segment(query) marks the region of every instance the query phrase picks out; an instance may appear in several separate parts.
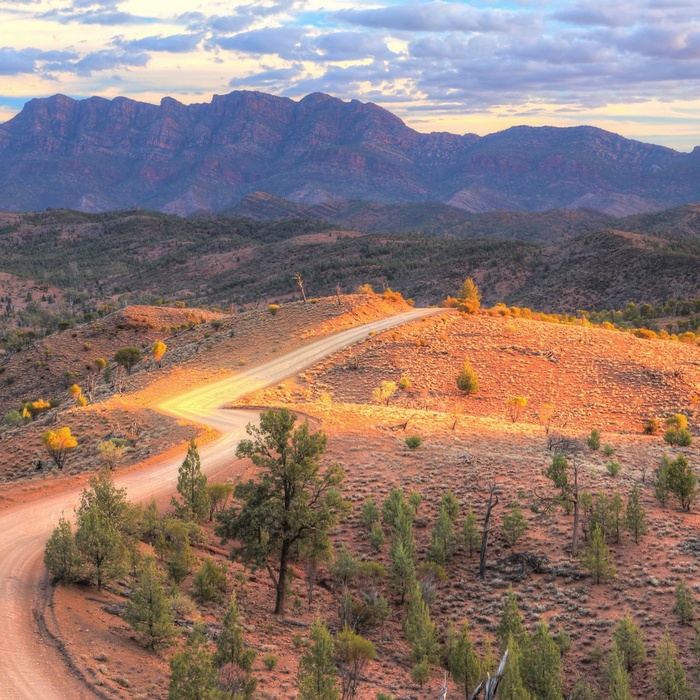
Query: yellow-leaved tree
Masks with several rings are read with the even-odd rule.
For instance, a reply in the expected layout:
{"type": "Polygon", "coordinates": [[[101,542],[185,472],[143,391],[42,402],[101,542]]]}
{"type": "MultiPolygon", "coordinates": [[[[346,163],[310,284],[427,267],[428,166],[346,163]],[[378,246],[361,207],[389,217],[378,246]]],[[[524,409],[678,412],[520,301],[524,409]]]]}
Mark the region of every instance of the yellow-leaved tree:
{"type": "Polygon", "coordinates": [[[69,427],[64,427],[55,431],[51,430],[44,432],[42,436],[42,443],[51,458],[59,469],[63,469],[69,451],[73,450],[77,447],[78,443],[75,437],[73,436],[69,427]]]}

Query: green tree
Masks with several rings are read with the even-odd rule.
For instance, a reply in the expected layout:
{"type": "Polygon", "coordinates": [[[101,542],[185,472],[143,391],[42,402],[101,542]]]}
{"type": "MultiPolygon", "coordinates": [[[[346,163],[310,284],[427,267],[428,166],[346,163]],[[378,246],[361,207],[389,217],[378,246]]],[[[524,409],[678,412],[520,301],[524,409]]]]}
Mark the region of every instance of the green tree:
{"type": "Polygon", "coordinates": [[[609,548],[605,542],[603,533],[599,525],[595,525],[592,534],[588,547],[584,550],[581,556],[581,560],[583,564],[591,573],[596,583],[615,577],[616,571],[612,561],[609,548]]]}
{"type": "Polygon", "coordinates": [[[173,518],[168,518],[162,523],[160,531],[156,539],[155,546],[156,551],[161,558],[168,560],[168,572],[173,581],[177,584],[182,583],[192,569],[195,559],[190,546],[190,536],[187,524],[173,518]]]}
{"type": "Polygon", "coordinates": [[[521,670],[521,663],[522,653],[519,645],[511,635],[507,642],[508,656],[504,670],[502,680],[498,687],[497,696],[498,700],[532,700],[532,696],[526,689],[522,679],[521,670]]]}
{"type": "Polygon", "coordinates": [[[452,491],[449,490],[444,492],[441,501],[440,507],[445,509],[448,516],[453,524],[458,520],[460,508],[459,502],[452,491]]]}
{"type": "Polygon", "coordinates": [[[141,361],[142,357],[140,349],[134,346],[130,346],[118,349],[113,357],[113,361],[124,368],[129,375],[131,371],[134,365],[141,361]]]}
{"type": "Polygon", "coordinates": [[[199,522],[205,519],[209,512],[210,504],[210,499],[206,488],[207,478],[201,471],[201,462],[194,438],[191,438],[186,457],[179,469],[177,489],[182,499],[182,504],[173,497],[170,502],[177,510],[178,514],[185,519],[199,522]]]}
{"type": "Polygon", "coordinates": [[[496,638],[498,642],[500,652],[503,653],[507,647],[510,637],[517,643],[521,650],[527,641],[527,634],[523,624],[522,617],[519,611],[516,597],[512,587],[510,587],[504,600],[503,610],[500,621],[496,630],[496,638]]]}
{"type": "Polygon", "coordinates": [[[404,631],[408,642],[412,649],[411,659],[418,664],[424,661],[430,664],[438,661],[440,654],[440,645],[436,625],[431,619],[428,607],[421,594],[420,588],[417,583],[413,583],[409,595],[407,617],[404,623],[404,631]]]}
{"type": "Polygon", "coordinates": [[[641,536],[645,534],[647,530],[646,519],[646,511],[642,506],[640,500],[640,490],[636,483],[628,499],[625,514],[625,527],[630,531],[634,538],[635,543],[638,543],[641,536]]]}
{"type": "Polygon", "coordinates": [[[601,440],[600,439],[600,433],[597,429],[593,429],[590,434],[587,440],[587,444],[590,450],[596,451],[600,449],[601,440]]]}
{"type": "Polygon", "coordinates": [[[340,694],[337,686],[336,671],[334,660],[334,646],[332,638],[326,627],[325,623],[318,617],[311,628],[311,644],[301,657],[299,664],[297,679],[298,696],[299,700],[339,700],[340,694]]]}
{"type": "Polygon", "coordinates": [[[465,700],[469,700],[473,691],[480,681],[482,673],[479,659],[475,652],[468,625],[465,620],[459,632],[452,626],[450,630],[447,643],[447,661],[450,674],[457,685],[463,692],[465,700]]]}
{"type": "Polygon", "coordinates": [[[337,636],[335,642],[336,661],[337,661],[340,675],[342,692],[341,696],[342,700],[352,700],[356,694],[360,679],[368,664],[375,656],[375,645],[370,641],[357,634],[346,625],[337,636]]]}
{"type": "Polygon", "coordinates": [[[654,496],[663,508],[666,506],[670,492],[669,483],[669,474],[670,460],[668,456],[664,456],[658,466],[654,473],[654,496]]]}
{"type": "Polygon", "coordinates": [[[468,551],[471,558],[479,546],[480,540],[480,535],[475,514],[471,506],[466,513],[463,525],[463,538],[464,544],[468,551]]]}
{"type": "Polygon", "coordinates": [[[653,679],[654,695],[654,700],[692,700],[694,695],[679,661],[677,648],[667,631],[657,646],[654,657],[655,674],[653,679]]]}
{"type": "Polygon", "coordinates": [[[644,635],[641,629],[632,619],[629,615],[626,615],[619,619],[613,632],[613,642],[620,654],[624,668],[627,672],[631,672],[636,665],[643,663],[646,659],[646,650],[644,644],[644,635]]]}
{"type": "Polygon", "coordinates": [[[152,649],[169,644],[175,636],[174,617],[171,603],[166,591],[163,574],[159,571],[154,557],[148,555],[142,562],[139,568],[136,582],[131,591],[124,614],[124,618],[142,637],[147,647],[152,649]]]}
{"type": "Polygon", "coordinates": [[[366,499],[361,508],[359,519],[360,524],[369,532],[371,532],[373,525],[380,521],[380,512],[377,505],[370,496],[366,499]]]}
{"type": "Polygon", "coordinates": [[[120,574],[124,568],[125,549],[122,535],[105,513],[96,508],[92,508],[78,515],[75,541],[80,556],[85,565],[88,577],[96,582],[99,591],[103,584],[111,580],[120,574]]]}
{"type": "Polygon", "coordinates": [[[406,595],[409,591],[416,580],[415,567],[412,556],[407,552],[402,541],[398,538],[393,538],[392,545],[389,554],[391,564],[390,571],[390,585],[393,591],[401,597],[401,604],[403,605],[406,595]]]}
{"type": "Polygon", "coordinates": [[[466,394],[472,394],[479,390],[479,382],[477,374],[468,360],[465,360],[461,371],[456,380],[458,389],[466,394]]]}
{"type": "Polygon", "coordinates": [[[504,536],[509,546],[514,547],[524,534],[528,528],[528,524],[519,506],[515,504],[508,513],[504,513],[502,527],[504,536]]]}
{"type": "Polygon", "coordinates": [[[560,651],[549,632],[545,621],[540,623],[524,648],[522,657],[521,670],[523,681],[527,690],[539,700],[561,700],[562,694],[562,661],[560,651]]]}
{"type": "Polygon", "coordinates": [[[607,696],[608,700],[633,700],[630,693],[629,674],[625,667],[624,654],[614,640],[604,671],[604,681],[607,691],[607,696]]]}
{"type": "Polygon", "coordinates": [[[679,579],[675,588],[675,603],[672,611],[678,616],[681,625],[689,624],[694,617],[697,604],[691,592],[688,588],[684,580],[679,579]]]}
{"type": "Polygon", "coordinates": [[[569,463],[564,454],[559,452],[554,455],[551,465],[545,470],[544,475],[551,480],[554,486],[560,490],[562,500],[566,499],[569,486],[568,474],[569,468],[569,463]]]}
{"type": "Polygon", "coordinates": [[[431,534],[431,543],[428,554],[428,560],[436,563],[442,565],[454,554],[454,527],[453,522],[446,507],[442,505],[439,510],[438,517],[431,534]]]}
{"type": "Polygon", "coordinates": [[[674,460],[669,461],[668,466],[668,485],[669,491],[679,499],[682,509],[689,511],[690,507],[696,496],[697,480],[694,470],[689,464],[685,455],[681,454],[674,460]]]}
{"type": "Polygon", "coordinates": [[[228,501],[232,495],[234,490],[233,484],[227,483],[207,483],[206,488],[209,505],[209,522],[213,521],[214,515],[218,512],[222,512],[226,508],[228,501]]]}
{"type": "Polygon", "coordinates": [[[193,581],[193,596],[198,602],[203,603],[211,601],[220,601],[226,586],[226,578],[227,568],[225,564],[218,565],[212,558],[207,557],[195,574],[193,581]]]}
{"type": "Polygon", "coordinates": [[[194,627],[192,634],[188,637],[182,650],[173,656],[170,661],[171,677],[168,694],[168,700],[208,700],[215,683],[215,674],[211,656],[208,652],[203,624],[198,622],[194,627]]]}
{"type": "Polygon", "coordinates": [[[262,470],[260,480],[237,485],[234,495],[242,504],[240,511],[230,509],[218,515],[219,525],[215,532],[224,540],[238,540],[242,545],[232,553],[241,557],[247,564],[266,569],[276,589],[275,614],[284,614],[289,562],[294,550],[310,537],[325,538],[336,525],[339,515],[349,512],[349,505],[339,494],[344,476],[338,465],[332,465],[321,475],[318,459],[326,449],[327,437],[321,432],[311,433],[307,422],[295,429],[296,415],[285,409],[271,409],[261,414],[260,426],[248,425],[246,431],[253,439],[241,441],[236,451],[237,457],[248,457],[262,470]]]}
{"type": "Polygon", "coordinates": [[[74,538],[70,522],[66,518],[61,517],[46,545],[44,555],[44,561],[47,569],[54,579],[66,583],[72,583],[80,577],[81,569],[79,554],[74,538]]]}
{"type": "Polygon", "coordinates": [[[254,650],[246,648],[239,619],[240,615],[235,595],[233,592],[230,602],[223,620],[222,629],[217,641],[216,650],[213,659],[214,666],[221,669],[219,676],[220,686],[223,675],[225,682],[226,690],[233,693],[234,697],[242,696],[242,700],[249,700],[253,695],[257,686],[257,679],[251,675],[252,666],[256,655],[254,650]]]}

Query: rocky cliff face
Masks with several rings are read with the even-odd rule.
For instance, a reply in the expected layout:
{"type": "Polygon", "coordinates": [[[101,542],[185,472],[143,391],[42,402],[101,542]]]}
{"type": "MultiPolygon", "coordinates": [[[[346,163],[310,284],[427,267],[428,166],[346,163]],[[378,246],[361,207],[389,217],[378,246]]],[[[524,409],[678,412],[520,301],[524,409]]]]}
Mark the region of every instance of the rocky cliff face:
{"type": "Polygon", "coordinates": [[[184,105],[166,96],[158,107],[121,97],[112,100],[96,97],[77,101],[62,95],[30,101],[18,115],[0,127],[0,209],[25,210],[62,207],[96,211],[137,206],[186,215],[198,209],[224,209],[254,191],[264,191],[295,201],[312,203],[349,198],[389,202],[444,201],[473,212],[498,209],[535,210],[583,206],[614,207],[616,213],[634,213],[700,199],[700,151],[687,154],[630,140],[589,126],[564,129],[518,127],[484,137],[443,133],[421,134],[407,127],[400,119],[372,103],[346,102],[316,92],[298,102],[261,93],[242,91],[215,97],[207,104],[184,105]]]}

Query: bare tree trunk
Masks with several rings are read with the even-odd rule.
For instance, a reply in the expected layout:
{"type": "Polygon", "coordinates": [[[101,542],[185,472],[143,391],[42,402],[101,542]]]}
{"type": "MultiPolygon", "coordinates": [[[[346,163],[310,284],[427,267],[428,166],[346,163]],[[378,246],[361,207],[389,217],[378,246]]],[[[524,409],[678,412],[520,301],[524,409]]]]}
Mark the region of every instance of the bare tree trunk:
{"type": "Polygon", "coordinates": [[[299,272],[294,277],[294,279],[297,283],[300,289],[302,296],[304,305],[308,301],[305,293],[303,280],[299,272]]]}
{"type": "Polygon", "coordinates": [[[286,593],[286,588],[288,568],[289,549],[290,549],[289,543],[283,540],[280,556],[280,563],[276,591],[276,597],[275,614],[280,615],[285,615],[286,593]]]}
{"type": "Polygon", "coordinates": [[[494,482],[489,486],[489,497],[483,528],[480,556],[479,577],[483,580],[485,576],[486,560],[488,543],[489,527],[489,523],[492,510],[498,505],[499,501],[498,495],[495,493],[497,486],[494,482]]]}
{"type": "Polygon", "coordinates": [[[336,287],[336,296],[338,305],[342,305],[341,298],[341,288],[339,283],[336,287]]]}
{"type": "Polygon", "coordinates": [[[572,541],[572,556],[576,557],[578,553],[579,525],[579,501],[578,478],[578,465],[576,456],[575,454],[573,460],[574,482],[573,494],[574,510],[574,519],[572,541]]]}

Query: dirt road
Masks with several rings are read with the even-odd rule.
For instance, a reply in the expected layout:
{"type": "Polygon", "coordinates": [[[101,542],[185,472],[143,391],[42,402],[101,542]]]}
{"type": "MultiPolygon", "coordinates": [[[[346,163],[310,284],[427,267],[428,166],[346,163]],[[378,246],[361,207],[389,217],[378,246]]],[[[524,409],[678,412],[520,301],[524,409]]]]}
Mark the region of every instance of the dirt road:
{"type": "MultiPolygon", "coordinates": [[[[76,700],[96,697],[73,677],[57,650],[39,635],[34,617],[44,575],[43,547],[60,515],[72,516],[79,494],[75,487],[47,496],[39,497],[26,504],[10,507],[0,513],[0,697],[15,700],[76,700]]],[[[155,407],[162,412],[213,427],[221,432],[221,438],[200,449],[204,472],[215,470],[234,459],[235,446],[244,434],[245,425],[256,416],[249,411],[220,409],[250,392],[292,376],[339,349],[366,338],[369,332],[376,332],[435,313],[436,309],[418,309],[329,336],[264,364],[239,373],[230,378],[192,390],[155,407]]],[[[145,500],[175,491],[178,469],[185,454],[177,458],[164,460],[142,470],[131,471],[115,477],[116,485],[127,488],[130,500],[145,500]]]]}

